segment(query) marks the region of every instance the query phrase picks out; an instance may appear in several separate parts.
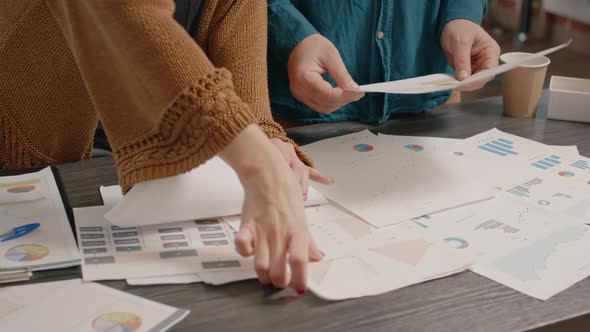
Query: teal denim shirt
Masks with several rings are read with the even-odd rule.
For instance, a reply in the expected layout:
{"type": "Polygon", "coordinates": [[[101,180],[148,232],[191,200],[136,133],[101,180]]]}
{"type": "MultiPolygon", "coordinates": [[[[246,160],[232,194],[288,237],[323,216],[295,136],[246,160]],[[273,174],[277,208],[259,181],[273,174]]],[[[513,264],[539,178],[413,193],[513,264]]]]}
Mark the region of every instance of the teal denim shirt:
{"type": "MultiPolygon", "coordinates": [[[[368,93],[363,99],[345,106],[332,114],[326,115],[314,111],[294,98],[290,92],[287,68],[288,55],[298,43],[310,35],[318,33],[329,39],[338,49],[348,70],[355,81],[360,85],[408,78],[436,73],[453,73],[440,46],[440,34],[446,23],[455,19],[468,19],[480,25],[486,9],[487,0],[268,0],[269,28],[269,47],[268,56],[270,91],[272,111],[276,117],[290,122],[311,123],[351,120],[369,123],[380,123],[386,121],[392,114],[415,113],[430,109],[446,101],[450,92],[416,95],[401,95],[368,93]]],[[[335,86],[333,79],[328,74],[324,77],[335,86]]]]}

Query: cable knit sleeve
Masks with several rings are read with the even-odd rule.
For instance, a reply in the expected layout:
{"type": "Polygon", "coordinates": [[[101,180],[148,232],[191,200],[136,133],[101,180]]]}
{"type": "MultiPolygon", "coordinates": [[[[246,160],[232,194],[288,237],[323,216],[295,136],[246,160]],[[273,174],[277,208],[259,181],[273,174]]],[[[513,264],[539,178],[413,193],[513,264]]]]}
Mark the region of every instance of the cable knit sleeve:
{"type": "MultiPolygon", "coordinates": [[[[87,0],[81,1],[59,0],[45,0],[70,47],[86,88],[102,122],[114,151],[121,186],[125,192],[137,182],[175,175],[191,170],[215,155],[248,125],[257,122],[248,106],[235,92],[229,70],[215,68],[203,51],[173,19],[174,6],[172,1],[142,0],[87,0]]],[[[226,19],[245,20],[239,17],[226,17],[226,19]]]]}
{"type": "Polygon", "coordinates": [[[267,63],[267,35],[268,25],[266,1],[226,1],[224,6],[218,6],[214,11],[212,7],[204,13],[202,26],[209,27],[207,31],[200,30],[196,40],[206,48],[211,60],[215,66],[224,67],[230,70],[233,74],[233,80],[237,93],[241,99],[249,105],[258,122],[269,138],[277,138],[294,145],[299,158],[308,165],[312,165],[311,159],[306,156],[292,140],[288,138],[282,126],[274,121],[270,109],[270,104],[268,92],[267,63]],[[239,16],[243,19],[234,19],[239,16]]]}

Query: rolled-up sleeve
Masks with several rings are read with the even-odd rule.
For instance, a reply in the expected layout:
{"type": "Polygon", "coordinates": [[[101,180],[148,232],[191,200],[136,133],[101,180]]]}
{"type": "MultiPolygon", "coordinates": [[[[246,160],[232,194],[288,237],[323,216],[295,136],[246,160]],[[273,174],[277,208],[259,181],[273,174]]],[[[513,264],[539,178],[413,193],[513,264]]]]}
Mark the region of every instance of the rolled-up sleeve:
{"type": "Polygon", "coordinates": [[[268,0],[269,44],[269,55],[278,59],[287,60],[292,50],[304,39],[313,34],[318,33],[311,23],[306,19],[290,0],[268,0]]]}
{"type": "Polygon", "coordinates": [[[477,24],[481,24],[487,9],[487,0],[441,0],[439,27],[439,37],[445,25],[449,22],[458,19],[464,19],[472,21],[477,24]]]}

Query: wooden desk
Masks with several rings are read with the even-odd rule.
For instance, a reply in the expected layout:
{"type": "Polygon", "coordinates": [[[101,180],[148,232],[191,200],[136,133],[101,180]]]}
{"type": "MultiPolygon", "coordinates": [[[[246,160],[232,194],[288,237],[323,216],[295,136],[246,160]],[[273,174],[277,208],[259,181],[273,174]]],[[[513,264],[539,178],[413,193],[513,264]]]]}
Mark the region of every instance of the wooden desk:
{"type": "MultiPolygon", "coordinates": [[[[561,322],[546,331],[562,328],[577,331],[590,329],[590,278],[545,302],[536,300],[470,272],[465,272],[455,276],[429,282],[377,296],[341,302],[327,302],[317,298],[311,294],[284,302],[274,302],[264,299],[261,286],[253,280],[217,287],[201,284],[166,286],[129,287],[122,281],[104,282],[104,284],[161,302],[191,310],[191,314],[176,327],[177,331],[410,331],[505,331],[526,330],[561,322]]],[[[538,118],[534,120],[505,118],[501,116],[501,99],[493,98],[474,102],[444,107],[426,114],[396,119],[372,129],[391,134],[450,137],[463,138],[494,127],[522,136],[549,144],[578,145],[582,154],[590,157],[590,125],[544,120],[545,106],[541,106],[538,118]]],[[[117,183],[112,159],[105,157],[97,159],[58,166],[71,204],[75,207],[88,206],[100,204],[99,185],[109,185],[117,183]]],[[[301,143],[368,128],[351,122],[291,129],[289,133],[301,143]]],[[[80,277],[79,268],[38,273],[39,280],[47,280],[80,277]]]]}

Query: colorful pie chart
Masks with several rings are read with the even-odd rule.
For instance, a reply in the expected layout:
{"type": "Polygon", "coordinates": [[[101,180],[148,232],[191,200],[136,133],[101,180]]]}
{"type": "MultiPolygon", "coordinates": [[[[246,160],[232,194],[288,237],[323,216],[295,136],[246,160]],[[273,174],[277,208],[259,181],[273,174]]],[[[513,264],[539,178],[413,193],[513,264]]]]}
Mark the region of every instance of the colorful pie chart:
{"type": "Polygon", "coordinates": [[[369,152],[373,150],[374,148],[374,147],[368,144],[358,144],[354,146],[353,149],[358,152],[369,152]]]}
{"type": "Polygon", "coordinates": [[[50,252],[48,248],[42,245],[32,244],[26,244],[14,247],[8,250],[5,254],[6,259],[17,262],[21,262],[36,261],[41,259],[47,256],[50,252]]]}
{"type": "Polygon", "coordinates": [[[576,175],[572,172],[568,171],[561,171],[563,172],[559,172],[559,174],[560,176],[570,178],[568,177],[573,177],[576,175]]]}
{"type": "Polygon", "coordinates": [[[404,146],[404,148],[405,148],[412,151],[416,152],[420,152],[424,150],[424,148],[422,146],[413,144],[409,144],[404,146]]]}
{"type": "Polygon", "coordinates": [[[14,193],[14,194],[31,192],[32,191],[36,189],[37,188],[33,185],[26,185],[22,186],[17,186],[9,188],[7,190],[8,193],[14,193]]]}
{"type": "Polygon", "coordinates": [[[468,247],[469,247],[469,243],[465,240],[460,238],[452,237],[448,237],[450,238],[446,238],[444,241],[453,247],[457,249],[464,249],[468,247]]]}
{"type": "Polygon", "coordinates": [[[137,331],[141,326],[141,317],[135,314],[127,312],[109,312],[101,315],[93,320],[92,325],[93,329],[98,332],[130,332],[137,331]]]}

